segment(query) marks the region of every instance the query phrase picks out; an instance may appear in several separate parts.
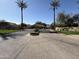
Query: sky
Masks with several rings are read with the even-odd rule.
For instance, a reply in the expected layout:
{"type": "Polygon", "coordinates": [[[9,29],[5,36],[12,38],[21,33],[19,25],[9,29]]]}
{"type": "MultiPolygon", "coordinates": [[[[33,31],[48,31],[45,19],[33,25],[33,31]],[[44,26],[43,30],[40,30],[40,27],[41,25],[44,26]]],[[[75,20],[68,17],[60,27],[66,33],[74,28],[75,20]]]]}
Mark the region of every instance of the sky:
{"type": "MultiPolygon", "coordinates": [[[[38,21],[45,22],[43,23],[51,24],[53,21],[53,10],[51,8],[50,4],[52,0],[23,0],[26,1],[28,6],[24,11],[24,23],[29,24],[33,24],[38,21]]],[[[18,0],[0,0],[0,20],[4,20],[15,23],[20,24],[21,22],[20,12],[20,8],[17,6],[16,1],[18,0]]],[[[58,9],[56,11],[56,17],[57,15],[57,14],[61,12],[65,12],[65,13],[73,15],[74,14],[79,13],[79,5],[75,2],[79,0],[60,0],[60,7],[58,7],[58,9]]]]}

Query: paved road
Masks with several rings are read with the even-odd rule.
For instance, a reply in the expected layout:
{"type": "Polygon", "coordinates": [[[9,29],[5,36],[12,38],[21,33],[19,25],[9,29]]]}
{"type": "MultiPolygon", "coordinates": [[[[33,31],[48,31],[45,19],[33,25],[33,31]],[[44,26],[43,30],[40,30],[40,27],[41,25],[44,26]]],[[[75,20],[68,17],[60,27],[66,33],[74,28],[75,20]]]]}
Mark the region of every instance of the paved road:
{"type": "Polygon", "coordinates": [[[70,37],[65,35],[59,34],[55,34],[43,33],[38,36],[31,36],[28,34],[21,37],[16,38],[14,41],[14,39],[12,40],[8,40],[4,42],[0,43],[0,59],[79,59],[79,39],[77,38],[70,37]]]}
{"type": "Polygon", "coordinates": [[[14,33],[8,34],[4,36],[0,36],[0,42],[3,41],[7,40],[16,39],[17,38],[18,40],[18,37],[21,37],[29,33],[35,31],[32,29],[27,29],[24,31],[19,31],[14,33]]]}

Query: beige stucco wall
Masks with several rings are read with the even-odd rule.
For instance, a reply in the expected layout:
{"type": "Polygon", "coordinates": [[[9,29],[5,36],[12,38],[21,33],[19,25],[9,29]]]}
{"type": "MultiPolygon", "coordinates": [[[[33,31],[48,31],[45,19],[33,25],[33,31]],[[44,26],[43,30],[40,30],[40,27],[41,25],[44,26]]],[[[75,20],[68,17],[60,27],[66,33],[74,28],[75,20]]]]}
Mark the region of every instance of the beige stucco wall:
{"type": "Polygon", "coordinates": [[[79,27],[56,27],[56,30],[59,31],[63,30],[74,31],[79,31],[79,27]]]}

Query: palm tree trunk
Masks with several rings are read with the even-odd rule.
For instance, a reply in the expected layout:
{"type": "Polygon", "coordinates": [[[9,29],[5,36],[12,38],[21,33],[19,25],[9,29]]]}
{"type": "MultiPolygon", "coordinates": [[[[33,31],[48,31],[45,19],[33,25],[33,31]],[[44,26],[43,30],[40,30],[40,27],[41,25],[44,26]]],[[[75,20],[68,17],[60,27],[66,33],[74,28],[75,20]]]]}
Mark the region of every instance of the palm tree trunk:
{"type": "Polygon", "coordinates": [[[54,13],[54,31],[55,29],[55,8],[53,9],[54,13]]]}
{"type": "Polygon", "coordinates": [[[23,26],[23,8],[21,8],[21,29],[23,26]]]}

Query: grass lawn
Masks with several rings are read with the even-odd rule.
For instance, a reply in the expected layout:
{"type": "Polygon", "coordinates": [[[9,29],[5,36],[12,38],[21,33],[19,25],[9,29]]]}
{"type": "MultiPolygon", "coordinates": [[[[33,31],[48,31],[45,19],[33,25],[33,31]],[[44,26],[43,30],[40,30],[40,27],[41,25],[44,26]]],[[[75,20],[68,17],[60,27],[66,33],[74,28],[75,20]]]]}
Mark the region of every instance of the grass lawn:
{"type": "Polygon", "coordinates": [[[11,33],[18,31],[16,30],[0,30],[0,35],[5,35],[11,33]]]}
{"type": "Polygon", "coordinates": [[[59,33],[62,33],[68,35],[79,35],[79,32],[67,31],[59,31],[59,33]]]}

